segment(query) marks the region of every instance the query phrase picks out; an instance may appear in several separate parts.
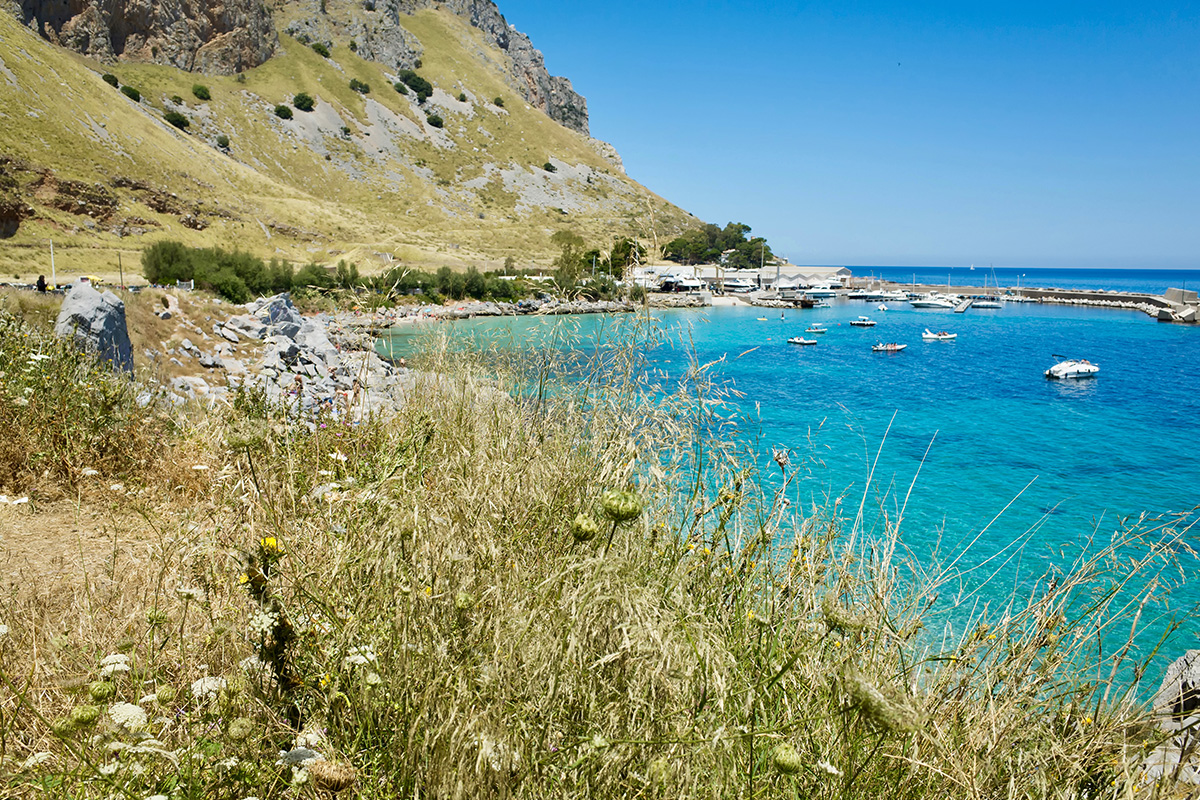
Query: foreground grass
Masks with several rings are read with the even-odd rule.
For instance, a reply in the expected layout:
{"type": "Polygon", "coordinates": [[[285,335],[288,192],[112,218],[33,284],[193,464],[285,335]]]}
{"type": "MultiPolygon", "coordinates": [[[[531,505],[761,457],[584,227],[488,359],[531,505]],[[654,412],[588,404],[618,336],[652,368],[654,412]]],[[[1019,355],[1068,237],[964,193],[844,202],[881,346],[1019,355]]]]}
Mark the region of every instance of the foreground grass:
{"type": "MultiPolygon", "coordinates": [[[[698,364],[677,392],[665,395],[641,380],[649,332],[635,323],[595,349],[467,356],[432,342],[423,364],[434,375],[396,416],[349,427],[329,417],[308,428],[247,393],[229,411],[199,413],[137,448],[143,462],[96,463],[99,483],[119,477],[130,490],[112,512],[134,510],[156,533],[147,555],[112,579],[55,587],[52,602],[11,587],[0,605],[0,770],[6,795],[20,797],[363,797],[1128,797],[1140,790],[1135,765],[1156,739],[1114,676],[1129,672],[1127,636],[1171,562],[1169,531],[1125,530],[1094,546],[997,612],[959,616],[940,611],[936,598],[960,573],[906,556],[894,529],[869,536],[842,519],[837,501],[808,517],[786,502],[796,476],[782,465],[782,489],[767,491],[752,458],[724,435],[719,392],[698,364]],[[326,760],[291,766],[280,753],[302,744],[326,760]]],[[[35,419],[4,395],[22,423],[49,435],[61,418],[35,419]]],[[[44,370],[72,364],[64,352],[50,349],[44,370]]],[[[15,342],[38,336],[0,339],[10,364],[15,342]]],[[[135,421],[136,403],[117,415],[135,421]]]]}

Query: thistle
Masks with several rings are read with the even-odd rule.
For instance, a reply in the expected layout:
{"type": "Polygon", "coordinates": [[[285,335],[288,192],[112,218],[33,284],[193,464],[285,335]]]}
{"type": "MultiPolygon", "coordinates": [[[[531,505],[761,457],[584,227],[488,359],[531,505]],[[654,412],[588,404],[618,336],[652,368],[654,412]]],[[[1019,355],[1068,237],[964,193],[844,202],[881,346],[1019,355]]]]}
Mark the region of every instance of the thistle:
{"type": "Polygon", "coordinates": [[[798,772],[803,768],[804,764],[803,760],[799,754],[791,744],[783,743],[778,746],[774,751],[772,757],[772,764],[776,770],[784,774],[794,774],[798,772]]]}

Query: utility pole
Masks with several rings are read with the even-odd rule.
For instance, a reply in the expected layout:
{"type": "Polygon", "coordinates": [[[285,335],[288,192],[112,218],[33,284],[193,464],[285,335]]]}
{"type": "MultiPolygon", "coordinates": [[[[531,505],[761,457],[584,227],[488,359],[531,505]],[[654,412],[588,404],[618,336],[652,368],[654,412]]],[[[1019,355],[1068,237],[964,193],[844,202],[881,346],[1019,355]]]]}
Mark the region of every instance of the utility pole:
{"type": "Polygon", "coordinates": [[[123,276],[123,267],[121,259],[121,255],[119,250],[117,254],[118,258],[119,272],[121,289],[124,290],[125,286],[123,276]]]}
{"type": "Polygon", "coordinates": [[[55,266],[53,242],[51,238],[50,243],[50,256],[52,272],[52,285],[57,289],[57,284],[55,266]]]}

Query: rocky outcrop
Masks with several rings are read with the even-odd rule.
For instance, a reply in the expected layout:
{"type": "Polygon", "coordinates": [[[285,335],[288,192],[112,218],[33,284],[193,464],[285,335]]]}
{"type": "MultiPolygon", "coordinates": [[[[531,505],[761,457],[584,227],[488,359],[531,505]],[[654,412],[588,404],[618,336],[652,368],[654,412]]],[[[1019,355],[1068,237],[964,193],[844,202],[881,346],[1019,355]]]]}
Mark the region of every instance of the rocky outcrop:
{"type": "Polygon", "coordinates": [[[110,362],[116,368],[131,372],[133,367],[131,345],[126,324],[125,307],[123,301],[110,291],[100,293],[89,282],[81,280],[72,285],[65,297],[55,327],[55,335],[61,338],[71,338],[79,349],[94,353],[102,360],[110,362]]]}
{"type": "Polygon", "coordinates": [[[165,64],[186,70],[220,74],[233,74],[261,64],[271,57],[278,42],[268,7],[260,0],[227,0],[217,3],[190,0],[20,0],[20,12],[24,22],[52,42],[103,60],[125,59],[165,64]]]}
{"type": "Polygon", "coordinates": [[[509,25],[492,0],[368,0],[349,9],[334,8],[331,0],[293,0],[293,7],[301,11],[288,26],[286,32],[305,41],[318,41],[328,44],[341,35],[353,40],[357,54],[396,69],[416,68],[422,52],[420,42],[403,28],[402,17],[427,8],[441,8],[462,17],[484,34],[485,39],[507,56],[508,83],[530,103],[564,126],[588,135],[587,99],[576,93],[568,79],[550,75],[545,66],[543,54],[535,48],[528,37],[509,25]]]}

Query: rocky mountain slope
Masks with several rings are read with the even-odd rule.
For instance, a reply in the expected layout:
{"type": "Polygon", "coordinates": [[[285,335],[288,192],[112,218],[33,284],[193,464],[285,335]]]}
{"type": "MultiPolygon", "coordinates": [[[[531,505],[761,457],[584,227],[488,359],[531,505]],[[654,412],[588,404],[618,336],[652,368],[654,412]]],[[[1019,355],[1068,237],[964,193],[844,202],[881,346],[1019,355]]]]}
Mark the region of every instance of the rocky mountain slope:
{"type": "Polygon", "coordinates": [[[489,0],[367,0],[295,0],[267,9],[235,1],[192,9],[186,0],[144,4],[72,0],[53,6],[26,0],[19,16],[0,15],[0,272],[25,275],[47,272],[49,238],[55,241],[59,270],[116,274],[120,253],[127,269],[145,245],[167,237],[195,245],[241,247],[265,256],[326,263],[347,257],[367,271],[406,262],[424,266],[547,262],[555,252],[549,237],[569,229],[603,250],[616,236],[637,236],[652,246],[695,220],[626,176],[615,148],[587,137],[586,103],[565,80],[551,77],[529,39],[511,28],[489,0]],[[415,69],[431,90],[426,98],[399,83],[407,69],[415,69]],[[312,110],[302,110],[301,93],[312,97],[312,110]]]}

